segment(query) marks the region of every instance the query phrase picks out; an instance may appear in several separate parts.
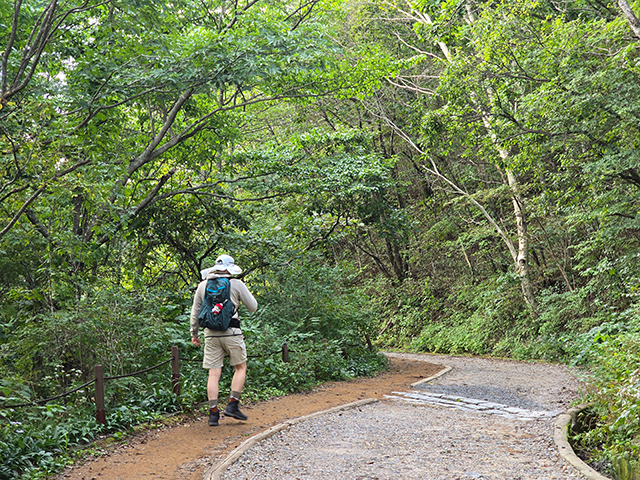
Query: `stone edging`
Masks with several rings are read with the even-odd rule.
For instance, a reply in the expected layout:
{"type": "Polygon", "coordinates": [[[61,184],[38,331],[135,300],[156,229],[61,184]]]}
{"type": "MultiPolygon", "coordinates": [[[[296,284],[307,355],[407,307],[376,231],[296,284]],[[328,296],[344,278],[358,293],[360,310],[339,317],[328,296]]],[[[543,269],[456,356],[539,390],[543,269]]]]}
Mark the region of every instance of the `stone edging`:
{"type": "Polygon", "coordinates": [[[581,405],[570,409],[559,415],[556,419],[554,430],[554,441],[559,451],[560,456],[562,457],[579,471],[579,472],[590,480],[611,480],[604,476],[586,464],[577,456],[569,443],[567,438],[569,426],[575,419],[577,413],[586,408],[586,405],[581,405]]]}
{"type": "Polygon", "coordinates": [[[218,465],[204,474],[203,480],[220,480],[225,471],[241,456],[252,447],[259,442],[286,428],[301,422],[326,414],[333,413],[377,402],[378,400],[374,398],[368,398],[319,412],[289,420],[283,423],[274,426],[246,440],[235,449],[218,465]]]}
{"type": "Polygon", "coordinates": [[[445,368],[432,376],[418,381],[411,384],[410,386],[413,387],[417,386],[421,384],[429,382],[438,378],[442,376],[452,370],[452,367],[448,366],[445,366],[445,368]]]}
{"type": "MultiPolygon", "coordinates": [[[[569,443],[567,438],[569,425],[575,420],[577,413],[584,409],[588,405],[580,405],[570,409],[556,417],[553,439],[558,449],[560,456],[568,462],[589,480],[612,480],[604,476],[589,466],[578,457],[569,443]]],[[[449,366],[445,366],[445,368],[434,375],[411,384],[412,387],[431,381],[447,373],[453,369],[449,366]]]]}
{"type": "MultiPolygon", "coordinates": [[[[452,370],[452,366],[442,365],[445,367],[441,371],[427,378],[425,378],[411,384],[409,385],[412,387],[418,386],[418,385],[429,382],[438,378],[442,376],[452,370]]],[[[386,357],[397,358],[403,358],[401,354],[397,354],[397,352],[382,352],[386,357]]],[[[418,361],[422,361],[426,363],[433,363],[427,358],[423,359],[411,358],[411,360],[418,361]]]]}

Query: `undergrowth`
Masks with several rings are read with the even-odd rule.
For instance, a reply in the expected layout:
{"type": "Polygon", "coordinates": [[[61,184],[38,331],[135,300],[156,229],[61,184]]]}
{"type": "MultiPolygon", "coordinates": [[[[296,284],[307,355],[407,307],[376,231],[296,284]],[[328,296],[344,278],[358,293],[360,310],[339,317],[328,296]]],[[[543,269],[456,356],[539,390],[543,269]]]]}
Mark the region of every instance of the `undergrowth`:
{"type": "MultiPolygon", "coordinates": [[[[105,436],[122,437],[138,425],[156,421],[167,413],[197,411],[207,399],[206,387],[208,371],[202,368],[203,349],[191,346],[189,324],[190,291],[181,298],[145,290],[144,295],[123,289],[109,287],[74,308],[40,315],[14,322],[10,334],[0,351],[0,480],[46,478],[74,460],[78,450],[105,436]],[[35,405],[36,401],[78,388],[94,377],[93,365],[102,364],[105,377],[122,375],[147,369],[169,359],[172,344],[180,348],[181,389],[179,396],[172,392],[170,364],[134,376],[105,381],[106,425],[96,422],[93,384],[42,406],[35,405]],[[23,403],[32,404],[28,407],[2,408],[23,403]]],[[[254,316],[243,311],[243,328],[249,357],[247,382],[243,391],[243,401],[256,401],[306,390],[323,382],[373,375],[386,367],[386,358],[367,349],[365,339],[370,319],[364,300],[343,284],[344,278],[338,269],[320,268],[304,273],[309,266],[303,262],[295,269],[280,273],[272,291],[258,291],[259,310],[254,316]],[[283,362],[282,347],[285,341],[289,348],[289,362],[283,362]]],[[[220,383],[220,393],[229,392],[233,369],[226,363],[220,383]]]]}

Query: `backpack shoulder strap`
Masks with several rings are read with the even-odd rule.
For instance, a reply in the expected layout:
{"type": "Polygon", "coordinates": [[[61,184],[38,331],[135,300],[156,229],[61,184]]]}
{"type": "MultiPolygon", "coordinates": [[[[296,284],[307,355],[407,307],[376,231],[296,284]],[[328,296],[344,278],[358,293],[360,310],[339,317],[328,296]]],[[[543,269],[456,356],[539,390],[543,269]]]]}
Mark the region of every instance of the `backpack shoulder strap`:
{"type": "Polygon", "coordinates": [[[239,306],[235,306],[231,300],[231,286],[230,279],[229,279],[225,277],[219,277],[225,281],[228,287],[228,293],[229,295],[228,300],[233,306],[233,310],[231,314],[232,317],[238,312],[239,306]]]}
{"type": "Polygon", "coordinates": [[[206,285],[205,284],[204,298],[205,300],[209,298],[208,295],[209,290],[211,286],[211,283],[217,279],[208,279],[206,285]]]}
{"type": "Polygon", "coordinates": [[[228,278],[224,277],[219,277],[219,281],[225,285],[225,288],[228,295],[229,300],[230,298],[230,282],[228,278]]]}

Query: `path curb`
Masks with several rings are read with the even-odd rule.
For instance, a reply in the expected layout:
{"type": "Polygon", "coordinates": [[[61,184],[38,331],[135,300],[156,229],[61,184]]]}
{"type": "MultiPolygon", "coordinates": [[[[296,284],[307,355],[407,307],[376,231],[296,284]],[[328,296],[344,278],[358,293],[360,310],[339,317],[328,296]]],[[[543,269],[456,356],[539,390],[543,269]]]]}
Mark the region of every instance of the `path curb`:
{"type": "Polygon", "coordinates": [[[568,433],[569,427],[578,413],[587,407],[587,405],[579,405],[568,410],[564,413],[560,414],[556,419],[554,430],[554,441],[559,451],[560,456],[562,457],[579,471],[579,472],[590,480],[611,480],[590,467],[577,456],[568,441],[568,433]]]}
{"type": "Polygon", "coordinates": [[[413,387],[418,386],[418,385],[432,381],[442,376],[452,370],[452,367],[448,366],[445,365],[445,368],[439,372],[435,374],[430,377],[423,379],[420,380],[411,384],[410,386],[413,387]]]}
{"type": "MultiPolygon", "coordinates": [[[[567,438],[569,427],[578,413],[587,407],[587,405],[580,405],[570,409],[556,417],[553,439],[558,449],[560,456],[563,458],[589,480],[613,480],[608,477],[604,476],[589,466],[576,455],[567,438]]],[[[429,382],[451,371],[452,367],[445,365],[444,369],[434,375],[411,384],[412,387],[429,382]]],[[[392,354],[387,356],[394,356],[392,354]]]]}
{"type": "MultiPolygon", "coordinates": [[[[428,359],[412,359],[418,361],[422,361],[426,363],[430,363],[436,365],[443,365],[444,369],[433,375],[410,384],[411,388],[419,385],[425,383],[432,381],[442,376],[452,370],[453,367],[442,364],[436,364],[432,362],[428,359]]],[[[401,355],[396,355],[396,352],[382,352],[386,357],[401,358],[401,355]]]]}
{"type": "Polygon", "coordinates": [[[220,464],[206,472],[203,476],[203,480],[220,480],[225,471],[241,456],[252,447],[261,441],[284,429],[301,422],[323,415],[337,412],[377,402],[378,400],[374,398],[368,398],[304,416],[289,420],[283,423],[274,426],[249,438],[242,443],[228,455],[220,464]]]}

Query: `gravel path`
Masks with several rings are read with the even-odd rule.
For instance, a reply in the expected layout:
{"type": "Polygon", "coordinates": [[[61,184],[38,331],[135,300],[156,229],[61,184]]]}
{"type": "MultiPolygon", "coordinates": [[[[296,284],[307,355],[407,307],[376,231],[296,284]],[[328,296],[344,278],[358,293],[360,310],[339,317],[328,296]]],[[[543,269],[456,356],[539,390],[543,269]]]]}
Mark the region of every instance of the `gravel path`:
{"type": "Polygon", "coordinates": [[[224,479],[394,479],[465,480],[477,479],[560,480],[585,479],[574,468],[558,455],[553,439],[554,415],[566,409],[577,394],[578,382],[564,366],[468,357],[404,354],[388,354],[450,366],[452,370],[435,380],[416,386],[415,392],[401,392],[382,401],[342,412],[324,415],[289,427],[260,442],[248,451],[224,473],[224,479]],[[517,413],[525,410],[549,414],[533,420],[517,413]],[[460,397],[460,401],[444,406],[433,402],[433,397],[442,399],[460,397]],[[481,410],[474,405],[501,405],[503,414],[496,408],[481,410]]]}

